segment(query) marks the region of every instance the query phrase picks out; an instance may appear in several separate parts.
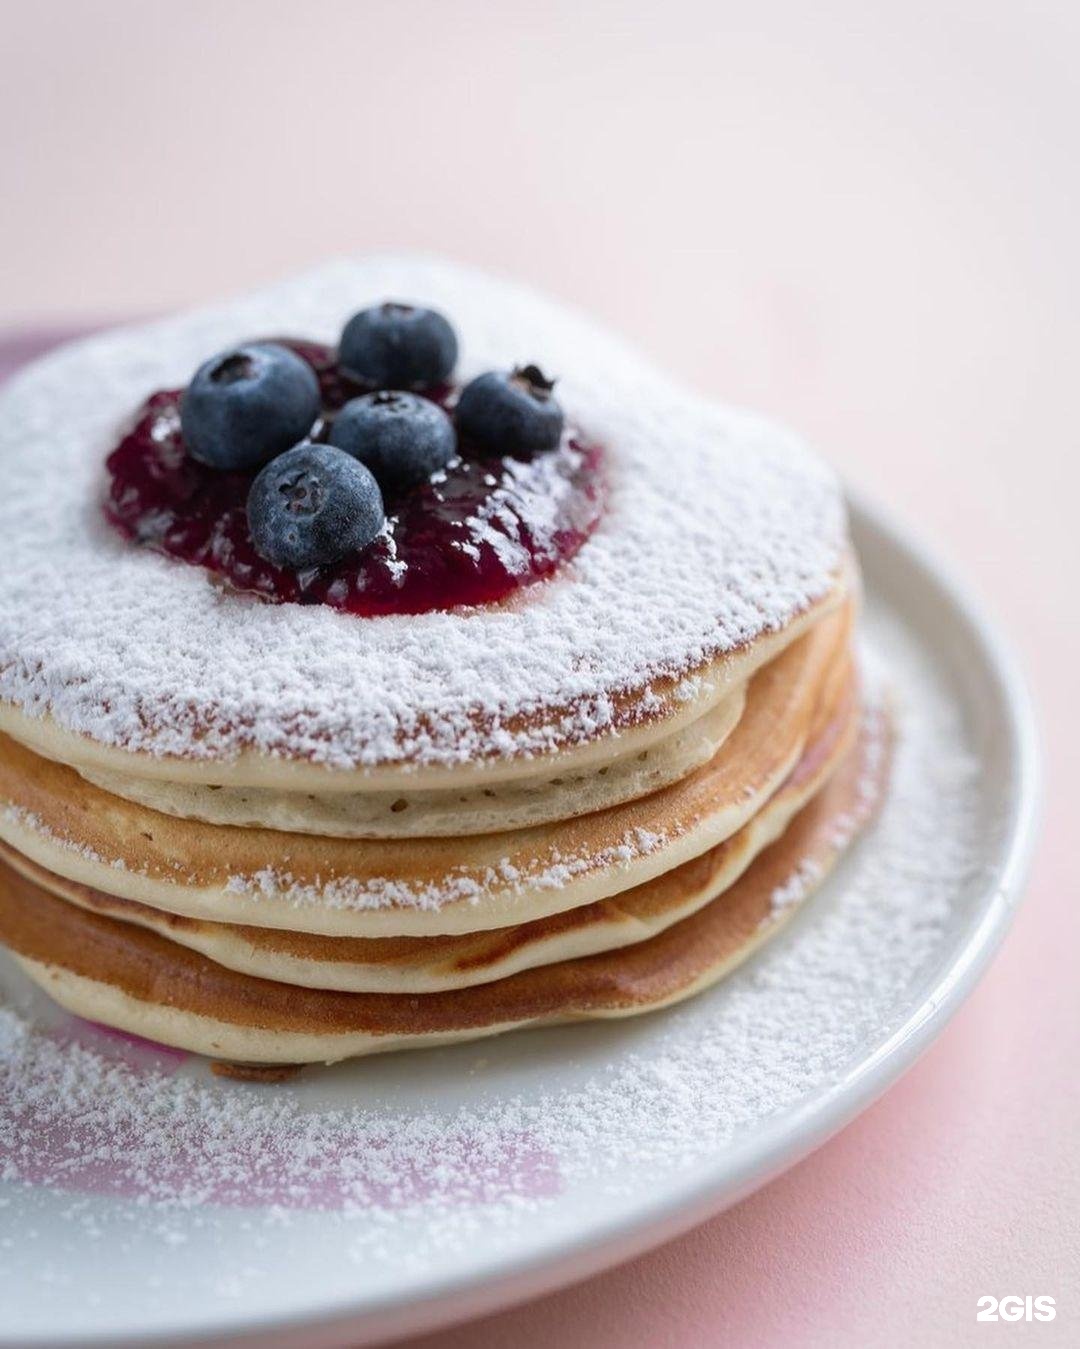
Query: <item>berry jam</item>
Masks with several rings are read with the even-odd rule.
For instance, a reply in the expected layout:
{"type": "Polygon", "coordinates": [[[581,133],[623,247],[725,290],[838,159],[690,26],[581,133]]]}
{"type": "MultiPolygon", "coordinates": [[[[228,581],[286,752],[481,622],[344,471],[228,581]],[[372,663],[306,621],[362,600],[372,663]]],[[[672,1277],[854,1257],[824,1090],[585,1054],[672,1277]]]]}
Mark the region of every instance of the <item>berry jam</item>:
{"type": "MultiPolygon", "coordinates": [[[[578,551],[598,523],[603,504],[602,451],[569,431],[557,450],[531,458],[481,457],[464,444],[446,468],[398,499],[387,499],[387,527],[365,551],[303,575],[273,567],[256,553],[249,535],[245,505],[254,473],[218,471],[187,455],[180,432],[180,389],[154,393],[138,412],[133,425],[107,459],[106,517],[125,537],[177,559],[207,568],[237,588],[283,602],[320,603],[358,615],[408,614],[496,602],[551,574],[578,551]]],[[[333,349],[313,343],[275,338],[309,362],[319,378],[324,412],[311,437],[324,440],[337,409],[361,392],[337,369],[333,349]]],[[[457,391],[443,386],[427,395],[450,410],[457,391]]]]}

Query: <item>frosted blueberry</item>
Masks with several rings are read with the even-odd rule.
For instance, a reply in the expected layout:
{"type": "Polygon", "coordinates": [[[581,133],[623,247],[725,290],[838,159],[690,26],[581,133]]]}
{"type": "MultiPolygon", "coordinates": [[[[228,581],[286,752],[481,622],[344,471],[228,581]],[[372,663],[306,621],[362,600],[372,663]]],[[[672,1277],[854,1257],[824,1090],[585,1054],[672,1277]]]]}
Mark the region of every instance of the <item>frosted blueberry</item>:
{"type": "Polygon", "coordinates": [[[380,489],[372,474],[356,459],[334,447],[305,442],[283,453],[266,465],[252,482],[247,501],[247,516],[252,542],[260,555],[275,566],[302,571],[337,561],[345,555],[366,548],[380,531],[386,518],[380,489]]]}
{"type": "Polygon", "coordinates": [[[222,470],[255,469],[307,436],[319,412],[321,395],[313,368],[292,352],[274,343],[253,343],[219,353],[200,366],[182,396],[180,405],[181,429],[187,451],[198,461],[222,470]]]}

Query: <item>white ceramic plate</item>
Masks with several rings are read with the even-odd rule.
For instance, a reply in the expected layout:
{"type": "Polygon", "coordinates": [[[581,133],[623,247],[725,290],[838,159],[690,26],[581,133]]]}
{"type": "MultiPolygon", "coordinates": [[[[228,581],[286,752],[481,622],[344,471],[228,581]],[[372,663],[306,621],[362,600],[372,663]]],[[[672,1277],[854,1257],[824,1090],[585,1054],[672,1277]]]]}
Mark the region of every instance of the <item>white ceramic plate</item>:
{"type": "Polygon", "coordinates": [[[1019,897],[1033,836],[1037,775],[1033,719],[1013,664],[967,597],[875,510],[855,506],[855,537],[866,575],[869,655],[891,677],[901,735],[895,788],[881,819],[784,934],[722,986],[680,1008],[634,1021],[521,1033],[483,1044],[380,1059],[311,1074],[294,1089],[218,1083],[199,1062],[129,1042],[59,1014],[4,960],[2,1053],[12,1071],[0,1110],[0,1158],[11,1176],[0,1190],[0,1332],[2,1344],[176,1342],[213,1335],[270,1345],[361,1345],[475,1315],[584,1277],[662,1241],[744,1196],[811,1151],[885,1090],[937,1035],[986,967],[1019,897]]]}

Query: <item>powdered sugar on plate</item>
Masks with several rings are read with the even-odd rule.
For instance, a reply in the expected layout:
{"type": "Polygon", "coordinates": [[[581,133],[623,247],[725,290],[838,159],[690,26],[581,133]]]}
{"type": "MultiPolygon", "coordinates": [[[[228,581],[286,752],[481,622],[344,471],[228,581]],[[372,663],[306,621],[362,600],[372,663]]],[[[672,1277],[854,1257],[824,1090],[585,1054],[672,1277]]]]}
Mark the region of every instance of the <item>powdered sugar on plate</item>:
{"type": "Polygon", "coordinates": [[[0,526],[5,548],[5,583],[0,594],[0,697],[105,744],[153,754],[228,759],[245,748],[347,768],[380,763],[455,764],[493,755],[531,754],[589,739],[611,725],[614,695],[627,695],[631,716],[651,709],[650,679],[681,674],[784,623],[829,589],[844,546],[844,510],[835,476],[793,436],[754,416],[710,405],[658,375],[630,350],[579,317],[516,287],[444,263],[387,258],[334,264],[233,304],[137,329],[107,333],[54,354],[17,377],[0,395],[0,526]],[[152,389],[182,384],[205,356],[241,338],[287,332],[332,342],[349,312],[389,295],[414,297],[444,309],[460,331],[463,376],[533,358],[558,374],[560,395],[574,421],[607,448],[612,482],[606,519],[563,575],[523,593],[520,602],[478,610],[361,620],[320,606],[275,605],[225,591],[207,573],[118,540],[99,518],[104,456],[123,423],[152,389]]]}
{"type": "Polygon", "coordinates": [[[506,1259],[544,1239],[571,1241],[597,1213],[631,1212],[646,1190],[657,1194],[837,1080],[889,1034],[941,962],[978,885],[983,845],[980,764],[967,741],[962,712],[932,662],[894,618],[874,613],[868,648],[891,684],[897,733],[893,777],[881,817],[786,931],[722,986],[670,1012],[629,1022],[522,1033],[483,1045],[386,1058],[312,1074],[290,1088],[214,1082],[203,1064],[85,1027],[79,1033],[15,976],[0,1024],[3,1070],[0,1113],[9,1230],[20,1240],[0,1256],[13,1278],[41,1283],[98,1258],[123,1271],[133,1318],[152,1303],[220,1315],[239,1300],[268,1312],[291,1306],[282,1275],[326,1299],[394,1296],[474,1268],[481,1252],[506,1259]]]}

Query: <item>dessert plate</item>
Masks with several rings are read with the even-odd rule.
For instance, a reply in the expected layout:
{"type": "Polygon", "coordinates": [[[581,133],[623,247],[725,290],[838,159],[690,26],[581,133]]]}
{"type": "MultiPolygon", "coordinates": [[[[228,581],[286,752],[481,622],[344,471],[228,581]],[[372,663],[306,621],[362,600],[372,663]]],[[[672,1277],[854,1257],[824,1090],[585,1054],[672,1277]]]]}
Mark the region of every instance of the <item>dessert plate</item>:
{"type": "Polygon", "coordinates": [[[939,1032],[986,967],[1019,897],[1033,837],[1038,775],[1032,715],[1010,657],[956,584],[875,509],[855,503],[852,528],[866,577],[865,664],[896,716],[895,777],[880,818],[783,934],[718,988],[681,1007],[633,1021],[550,1029],[311,1072],[289,1086],[218,1081],[202,1061],[82,1023],[51,1006],[4,957],[0,970],[0,1344],[183,1343],[209,1337],[269,1345],[364,1345],[472,1316],[581,1278],[663,1241],[752,1191],[819,1145],[891,1084],[939,1032]]]}

